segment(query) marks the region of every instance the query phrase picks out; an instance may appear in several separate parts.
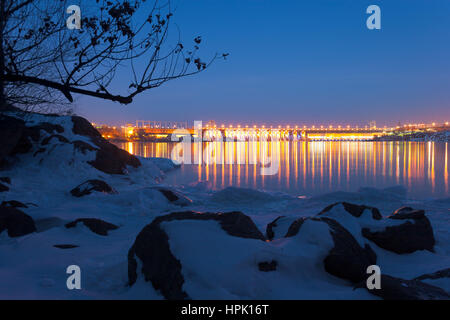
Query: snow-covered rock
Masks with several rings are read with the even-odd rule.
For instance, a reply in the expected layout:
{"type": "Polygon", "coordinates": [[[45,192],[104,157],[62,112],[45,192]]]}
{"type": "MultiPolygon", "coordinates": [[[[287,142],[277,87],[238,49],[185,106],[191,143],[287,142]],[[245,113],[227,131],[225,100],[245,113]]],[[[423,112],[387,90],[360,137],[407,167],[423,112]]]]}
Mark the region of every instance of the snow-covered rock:
{"type": "MultiPolygon", "coordinates": [[[[146,281],[150,281],[155,289],[160,290],[164,297],[168,299],[186,299],[190,295],[182,288],[185,280],[181,272],[183,266],[172,251],[171,246],[169,242],[171,238],[165,229],[165,226],[175,221],[190,222],[195,222],[202,226],[205,221],[217,223],[224,232],[229,236],[234,237],[264,241],[264,237],[252,222],[250,218],[239,212],[234,212],[219,214],[187,212],[180,212],[156,218],[153,222],[144,228],[139,234],[129,252],[128,257],[128,266],[129,284],[134,285],[141,270],[146,281]],[[138,269],[138,265],[137,258],[142,265],[142,270],[138,269]]],[[[206,236],[205,243],[210,243],[215,239],[208,239],[206,236]]],[[[183,250],[198,250],[201,248],[190,248],[188,247],[183,250]]],[[[214,246],[220,245],[215,241],[214,246]]]]}
{"type": "Polygon", "coordinates": [[[359,205],[346,202],[339,202],[341,203],[336,203],[329,206],[322,210],[322,212],[318,214],[321,215],[325,215],[330,211],[337,206],[342,206],[344,210],[353,216],[359,218],[366,210],[370,211],[373,219],[377,220],[381,220],[383,218],[382,217],[378,209],[373,207],[369,207],[364,205],[359,205]]]}
{"type": "Polygon", "coordinates": [[[116,191],[104,181],[96,179],[91,179],[79,185],[70,191],[71,194],[76,197],[80,197],[88,195],[92,193],[93,191],[100,192],[108,194],[112,194],[116,193],[116,191]]]}
{"type": "Polygon", "coordinates": [[[127,166],[136,168],[141,165],[140,161],[134,156],[110,143],[102,137],[100,133],[85,119],[77,116],[50,116],[31,113],[11,112],[0,117],[2,139],[0,146],[0,162],[7,162],[12,163],[15,161],[10,157],[20,154],[28,153],[32,151],[35,156],[39,154],[45,154],[52,151],[55,145],[69,145],[77,151],[81,151],[85,153],[89,151],[93,152],[95,156],[86,162],[102,172],[113,174],[124,174],[127,170],[127,166]]]}
{"type": "MultiPolygon", "coordinates": [[[[177,168],[171,160],[134,157],[108,144],[86,119],[10,112],[6,120],[16,124],[16,137],[10,132],[12,146],[0,141],[1,182],[6,188],[0,195],[0,210],[19,210],[33,221],[36,231],[13,238],[5,228],[0,234],[0,298],[80,299],[155,299],[172,298],[215,299],[365,299],[394,298],[441,298],[445,296],[433,287],[410,281],[421,276],[421,281],[450,291],[450,282],[443,271],[450,265],[450,219],[448,213],[450,199],[417,200],[408,198],[404,188],[398,187],[384,189],[362,188],[356,192],[338,192],[310,198],[233,187],[222,190],[212,190],[207,182],[183,186],[162,184],[166,174],[177,168]],[[409,253],[398,254],[363,235],[363,229],[384,233],[389,227],[409,228],[422,218],[404,209],[390,216],[395,209],[405,205],[425,210],[435,241],[433,251],[419,250],[409,253]],[[364,279],[366,266],[373,263],[380,265],[382,274],[393,278],[385,287],[394,289],[377,296],[363,288],[354,288],[357,281],[364,279]],[[78,198],[71,195],[70,190],[88,180],[101,180],[118,192],[111,194],[97,192],[78,198]],[[82,269],[82,290],[67,290],[65,269],[74,263],[82,269]],[[188,204],[190,212],[174,213],[188,204]],[[406,284],[412,289],[407,291],[397,289],[406,284]],[[232,212],[225,214],[196,212],[232,212]]],[[[408,239],[420,239],[416,235],[408,234],[408,239]]]]}
{"type": "Polygon", "coordinates": [[[387,275],[381,275],[381,289],[369,290],[369,292],[386,300],[450,300],[450,294],[440,288],[415,279],[413,280],[407,280],[394,277],[387,275]]]}
{"type": "Polygon", "coordinates": [[[362,235],[366,238],[372,241],[382,248],[400,254],[411,253],[420,250],[434,251],[435,240],[432,227],[430,222],[426,216],[424,210],[415,210],[411,208],[400,208],[388,219],[399,220],[403,223],[392,226],[388,226],[383,230],[379,230],[373,231],[369,228],[362,228],[362,235]]]}
{"type": "Polygon", "coordinates": [[[162,187],[159,186],[154,188],[159,191],[168,201],[176,205],[183,206],[187,206],[191,204],[192,200],[185,196],[181,194],[181,193],[166,187],[162,187]]]}
{"type": "Polygon", "coordinates": [[[4,206],[0,206],[0,233],[7,230],[9,237],[19,237],[36,231],[35,223],[31,217],[25,213],[18,209],[4,206]]]}
{"type": "MultiPolygon", "coordinates": [[[[289,217],[282,216],[278,217],[273,221],[267,225],[266,230],[266,236],[268,240],[278,239],[287,236],[288,231],[290,227],[294,228],[297,223],[293,223],[297,220],[300,220],[295,217],[289,217]]],[[[299,219],[302,220],[302,218],[299,219]]]]}
{"type": "Polygon", "coordinates": [[[4,192],[9,191],[9,187],[1,183],[0,184],[0,192],[4,192]]]}
{"type": "Polygon", "coordinates": [[[90,218],[80,218],[65,225],[66,228],[74,228],[80,223],[84,224],[87,227],[93,232],[99,235],[105,236],[108,235],[108,231],[118,229],[119,227],[111,223],[104,221],[100,219],[90,218]]]}

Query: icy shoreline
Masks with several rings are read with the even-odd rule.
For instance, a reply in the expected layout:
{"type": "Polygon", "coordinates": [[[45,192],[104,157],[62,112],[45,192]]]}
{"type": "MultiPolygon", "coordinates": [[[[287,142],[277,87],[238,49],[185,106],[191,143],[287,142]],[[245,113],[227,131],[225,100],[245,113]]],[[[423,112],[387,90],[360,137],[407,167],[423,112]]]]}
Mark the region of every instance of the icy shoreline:
{"type": "MultiPolygon", "coordinates": [[[[267,226],[280,216],[288,217],[280,227],[287,228],[296,220],[303,217],[315,217],[331,204],[342,201],[379,208],[384,224],[395,209],[406,206],[424,210],[432,226],[435,240],[434,252],[419,250],[411,253],[399,254],[383,249],[360,235],[357,227],[379,223],[369,219],[365,210],[361,218],[352,217],[339,209],[332,217],[348,230],[362,248],[367,242],[374,251],[383,273],[408,280],[450,267],[450,199],[410,200],[402,187],[383,189],[363,188],[356,192],[338,192],[305,199],[278,193],[267,193],[251,189],[231,188],[215,191],[203,183],[185,186],[166,186],[163,179],[166,173],[177,168],[169,159],[138,159],[141,165],[135,168],[127,164],[125,174],[112,174],[101,171],[92,165],[97,156],[100,143],[94,144],[91,136],[73,133],[74,121],[71,117],[54,117],[34,115],[25,119],[26,127],[48,123],[61,126],[64,131],[57,133],[65,139],[54,137],[55,133],[41,129],[37,140],[30,139],[31,147],[25,152],[7,156],[10,164],[0,171],[0,177],[10,177],[10,183],[1,182],[10,190],[0,193],[0,202],[15,200],[25,204],[27,208],[16,208],[35,220],[36,231],[19,237],[10,237],[6,231],[0,232],[0,299],[162,299],[165,295],[139,274],[136,282],[129,287],[130,261],[128,255],[139,233],[157,217],[184,211],[220,213],[238,211],[249,217],[259,232],[265,237],[267,226]],[[70,191],[91,178],[103,181],[114,189],[115,193],[95,192],[79,197],[73,196],[70,191]],[[99,235],[81,222],[70,228],[65,225],[80,218],[100,219],[118,227],[104,235],[99,235]],[[68,290],[66,286],[66,267],[73,264],[79,265],[82,271],[82,290],[68,290]],[[75,147],[74,141],[83,141],[95,148],[83,152],[75,147]],[[73,248],[61,249],[54,245],[77,245],[73,248]]],[[[161,223],[162,231],[168,235],[170,250],[181,263],[182,289],[193,299],[377,299],[363,288],[354,290],[355,284],[326,272],[322,262],[334,244],[326,224],[312,220],[304,223],[297,235],[286,239],[278,229],[274,241],[267,242],[224,233],[214,219],[222,219],[214,215],[211,221],[181,220],[161,223]],[[258,263],[277,259],[276,271],[263,272],[258,269],[258,263]]],[[[424,282],[450,291],[449,277],[426,278],[424,282]]]]}

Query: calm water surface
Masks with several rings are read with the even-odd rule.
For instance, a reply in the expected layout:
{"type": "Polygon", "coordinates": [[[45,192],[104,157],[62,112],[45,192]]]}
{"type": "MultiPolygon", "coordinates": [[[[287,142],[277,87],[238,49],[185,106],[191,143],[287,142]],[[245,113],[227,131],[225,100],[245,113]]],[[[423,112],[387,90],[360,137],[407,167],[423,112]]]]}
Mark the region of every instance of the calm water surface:
{"type": "MultiPolygon", "coordinates": [[[[418,198],[437,197],[435,198],[449,197],[448,143],[420,142],[319,142],[286,141],[263,144],[259,142],[192,143],[191,157],[200,159],[199,164],[185,164],[167,176],[166,182],[170,184],[184,184],[200,181],[209,181],[213,189],[220,189],[228,186],[245,187],[284,192],[296,195],[314,195],[335,191],[355,191],[361,187],[372,187],[381,188],[402,185],[408,189],[409,195],[418,198]],[[273,175],[261,175],[261,163],[269,163],[272,156],[280,163],[278,172],[273,175]],[[204,158],[205,150],[212,150],[210,159],[204,158]],[[211,159],[217,160],[215,165],[211,159]]],[[[159,157],[170,158],[175,143],[128,142],[116,144],[133,154],[145,157],[159,157]]]]}

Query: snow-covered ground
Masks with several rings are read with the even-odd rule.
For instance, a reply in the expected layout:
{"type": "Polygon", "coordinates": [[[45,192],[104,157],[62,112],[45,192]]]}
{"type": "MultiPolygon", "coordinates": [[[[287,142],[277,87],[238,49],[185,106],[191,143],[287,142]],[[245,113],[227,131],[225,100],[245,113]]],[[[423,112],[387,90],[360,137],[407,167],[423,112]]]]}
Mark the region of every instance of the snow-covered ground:
{"type": "MultiPolygon", "coordinates": [[[[95,159],[95,152],[80,153],[74,151],[73,146],[52,139],[46,152],[33,156],[34,152],[18,155],[14,166],[0,173],[11,178],[10,191],[0,193],[0,201],[17,200],[30,205],[20,209],[34,219],[38,231],[21,237],[10,238],[5,231],[0,234],[0,299],[28,298],[33,299],[162,299],[162,295],[141,278],[132,287],[128,286],[128,252],[139,232],[157,216],[180,211],[218,212],[241,211],[250,217],[263,234],[268,224],[281,215],[293,218],[313,216],[332,203],[343,201],[377,207],[384,216],[388,216],[396,209],[405,205],[425,210],[432,224],[436,241],[435,252],[417,251],[411,254],[396,254],[371,245],[377,255],[382,271],[392,276],[408,279],[450,267],[450,198],[419,201],[409,199],[402,186],[382,190],[365,188],[355,192],[339,192],[303,199],[280,193],[268,193],[248,189],[232,188],[216,191],[210,189],[207,183],[181,186],[165,186],[164,177],[168,171],[178,170],[169,159],[140,159],[142,166],[138,168],[128,168],[128,175],[114,175],[103,173],[85,162],[95,159]],[[115,194],[94,193],[80,198],[71,195],[70,190],[88,179],[101,179],[117,190],[115,194]],[[99,218],[120,227],[105,236],[95,234],[81,223],[75,228],[68,229],[63,225],[78,218],[99,218]],[[68,290],[66,286],[66,267],[74,264],[80,266],[82,274],[82,290],[68,290]],[[171,202],[154,186],[164,186],[177,191],[193,201],[190,205],[182,207],[171,202]],[[75,244],[78,248],[68,249],[54,248],[54,244],[75,244]]],[[[271,299],[374,299],[373,295],[362,289],[354,290],[350,283],[326,273],[320,260],[332,246],[332,239],[325,224],[312,221],[305,222],[299,235],[293,239],[279,239],[269,242],[227,236],[215,221],[176,221],[161,224],[170,239],[171,249],[183,264],[184,288],[192,298],[271,299]],[[248,266],[256,261],[275,256],[280,266],[279,272],[264,273],[248,266]],[[187,251],[183,248],[199,248],[187,251]]],[[[69,141],[80,140],[91,143],[87,137],[73,134],[70,117],[49,118],[44,116],[35,116],[27,122],[55,121],[65,128],[64,135],[69,141]]],[[[450,291],[450,278],[425,281],[450,291]]],[[[353,221],[349,218],[341,224],[351,230],[353,221]]],[[[356,235],[357,241],[368,242],[356,235]]]]}

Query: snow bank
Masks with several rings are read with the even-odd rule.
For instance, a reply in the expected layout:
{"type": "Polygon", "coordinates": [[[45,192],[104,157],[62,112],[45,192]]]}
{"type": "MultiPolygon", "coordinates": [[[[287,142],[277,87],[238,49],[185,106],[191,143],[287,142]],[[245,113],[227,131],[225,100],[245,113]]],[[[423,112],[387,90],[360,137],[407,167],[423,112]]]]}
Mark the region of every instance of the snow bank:
{"type": "Polygon", "coordinates": [[[333,245],[328,228],[324,223],[312,221],[306,221],[300,234],[292,238],[281,239],[274,242],[266,242],[254,239],[248,239],[233,237],[224,232],[216,221],[172,221],[163,223],[164,230],[168,233],[171,250],[182,263],[182,272],[185,279],[184,290],[194,299],[332,299],[373,298],[367,293],[356,291],[344,281],[334,278],[325,272],[322,261],[333,245]],[[273,260],[277,261],[277,270],[273,272],[261,272],[258,268],[258,263],[273,260]]]}
{"type": "MultiPolygon", "coordinates": [[[[128,268],[127,253],[141,230],[158,216],[181,210],[181,206],[170,201],[157,187],[169,188],[193,200],[187,207],[198,212],[222,212],[238,210],[249,216],[262,233],[275,218],[284,216],[274,229],[275,238],[271,242],[231,236],[223,230],[217,221],[172,221],[163,223],[162,227],[168,235],[170,248],[182,264],[183,288],[193,298],[224,299],[375,299],[364,289],[353,290],[353,285],[324,271],[323,260],[334,244],[329,229],[325,223],[308,219],[302,225],[299,233],[292,237],[284,237],[293,221],[302,217],[315,217],[330,204],[343,201],[377,207],[383,217],[390,216],[395,209],[406,205],[425,210],[433,228],[436,241],[434,252],[418,251],[408,254],[397,254],[380,248],[361,235],[361,229],[381,230],[404,222],[384,218],[375,222],[368,209],[358,218],[349,214],[339,205],[321,216],[335,220],[351,233],[361,247],[369,244],[376,254],[382,272],[397,277],[410,279],[450,267],[450,198],[437,200],[411,200],[402,187],[383,189],[363,188],[356,192],[337,192],[307,199],[301,199],[280,193],[267,193],[251,189],[231,188],[214,191],[205,183],[188,186],[168,186],[163,184],[165,175],[178,167],[167,159],[139,159],[142,165],[136,168],[129,167],[124,175],[104,173],[88,163],[96,158],[96,150],[79,150],[73,147],[73,141],[82,141],[93,148],[97,147],[89,137],[73,133],[73,118],[31,114],[25,115],[9,114],[23,119],[28,127],[49,123],[61,126],[64,132],[57,133],[69,142],[55,138],[47,139],[56,133],[40,130],[39,141],[32,141],[32,148],[26,153],[14,155],[13,164],[1,171],[1,176],[11,178],[10,191],[0,193],[0,201],[18,200],[29,205],[21,210],[34,219],[38,231],[21,237],[11,238],[4,232],[0,233],[0,299],[24,298],[29,299],[162,299],[163,295],[140,277],[132,287],[128,287],[128,268]],[[69,191],[89,179],[99,179],[111,186],[118,193],[106,194],[97,192],[78,198],[71,195],[69,191]],[[82,224],[68,230],[64,225],[79,218],[97,218],[119,226],[104,236],[97,235],[82,224]],[[67,290],[66,285],[66,267],[72,264],[79,265],[82,271],[82,290],[67,290]],[[277,261],[275,271],[264,272],[259,269],[259,263],[277,261]],[[71,249],[61,249],[53,246],[62,244],[78,246],[71,249]]],[[[423,280],[450,291],[450,285],[447,278],[423,280]]]]}

